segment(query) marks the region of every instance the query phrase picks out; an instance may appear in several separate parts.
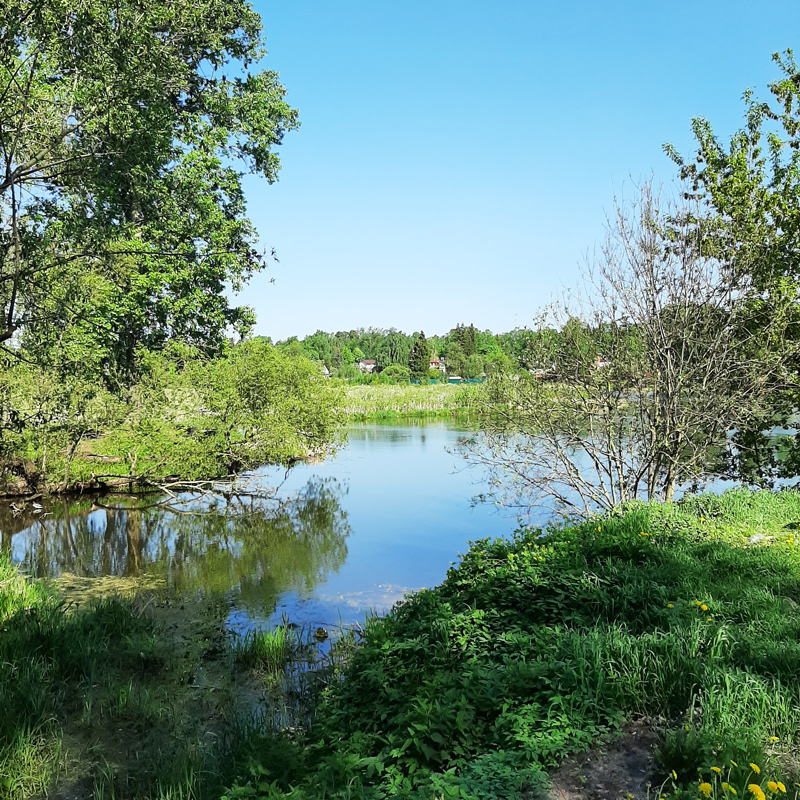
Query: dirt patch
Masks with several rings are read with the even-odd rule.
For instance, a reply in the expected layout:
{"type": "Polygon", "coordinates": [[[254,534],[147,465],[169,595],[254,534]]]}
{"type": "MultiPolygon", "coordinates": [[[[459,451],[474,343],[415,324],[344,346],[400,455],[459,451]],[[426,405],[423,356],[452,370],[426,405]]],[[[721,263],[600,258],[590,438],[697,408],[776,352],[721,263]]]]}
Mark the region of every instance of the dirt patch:
{"type": "Polygon", "coordinates": [[[654,720],[644,719],[624,725],[619,737],[582,754],[567,759],[551,777],[549,800],[627,800],[630,796],[640,800],[647,798],[654,765],[654,752],[658,738],[658,727],[654,720]]]}

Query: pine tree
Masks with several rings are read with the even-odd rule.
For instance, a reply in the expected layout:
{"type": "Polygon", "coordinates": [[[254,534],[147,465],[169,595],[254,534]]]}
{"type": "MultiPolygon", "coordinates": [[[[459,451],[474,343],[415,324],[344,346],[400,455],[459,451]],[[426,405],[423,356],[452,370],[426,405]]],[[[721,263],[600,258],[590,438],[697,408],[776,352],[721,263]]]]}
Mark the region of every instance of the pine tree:
{"type": "Polygon", "coordinates": [[[430,354],[428,344],[424,332],[420,332],[409,355],[409,369],[413,380],[427,381],[428,372],[430,365],[430,354]]]}

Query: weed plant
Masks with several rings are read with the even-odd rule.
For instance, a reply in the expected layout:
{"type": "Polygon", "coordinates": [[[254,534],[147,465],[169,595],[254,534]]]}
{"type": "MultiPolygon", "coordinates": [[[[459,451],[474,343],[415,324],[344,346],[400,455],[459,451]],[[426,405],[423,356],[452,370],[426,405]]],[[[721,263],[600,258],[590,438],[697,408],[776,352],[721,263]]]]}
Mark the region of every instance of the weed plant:
{"type": "Polygon", "coordinates": [[[796,796],[800,724],[800,546],[793,531],[800,522],[800,494],[786,490],[778,494],[741,492],[694,498],[677,505],[633,505],[613,517],[545,530],[522,529],[509,541],[476,541],[439,587],[413,594],[382,619],[371,619],[348,668],[324,692],[314,727],[304,736],[291,731],[262,744],[262,753],[284,753],[280,758],[254,756],[226,797],[301,798],[512,798],[544,787],[547,773],[565,757],[615,733],[628,720],[644,716],[664,720],[652,797],[759,799],[796,796]]]}

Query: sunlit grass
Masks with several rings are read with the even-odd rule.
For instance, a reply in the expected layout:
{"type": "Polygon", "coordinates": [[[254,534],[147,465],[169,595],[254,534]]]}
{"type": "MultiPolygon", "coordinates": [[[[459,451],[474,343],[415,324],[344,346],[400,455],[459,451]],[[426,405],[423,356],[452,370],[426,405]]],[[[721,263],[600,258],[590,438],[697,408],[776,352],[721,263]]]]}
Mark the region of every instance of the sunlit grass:
{"type": "Polygon", "coordinates": [[[346,413],[351,420],[391,419],[397,417],[447,417],[482,413],[485,408],[485,387],[479,384],[450,385],[446,384],[412,385],[384,385],[373,384],[347,386],[343,405],[346,413]]]}

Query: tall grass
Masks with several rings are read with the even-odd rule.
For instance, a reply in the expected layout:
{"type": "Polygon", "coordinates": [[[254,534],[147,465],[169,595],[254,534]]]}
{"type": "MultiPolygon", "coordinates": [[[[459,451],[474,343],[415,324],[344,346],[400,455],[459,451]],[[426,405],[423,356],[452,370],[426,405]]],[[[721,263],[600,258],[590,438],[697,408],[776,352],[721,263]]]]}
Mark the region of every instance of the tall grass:
{"type": "Polygon", "coordinates": [[[449,417],[482,414],[485,408],[484,399],[485,387],[479,384],[450,385],[446,384],[414,385],[373,385],[348,386],[343,405],[348,418],[355,421],[386,420],[405,417],[449,417]]]}

